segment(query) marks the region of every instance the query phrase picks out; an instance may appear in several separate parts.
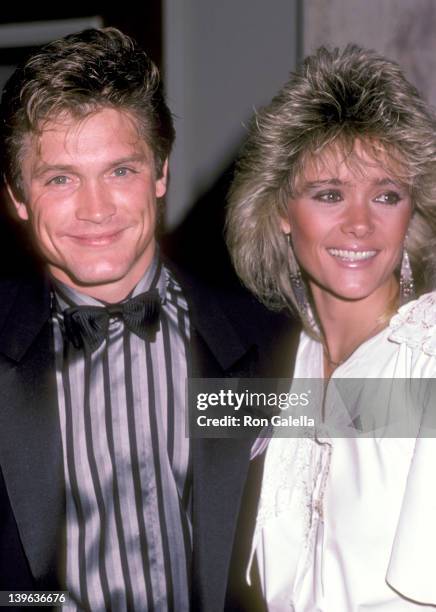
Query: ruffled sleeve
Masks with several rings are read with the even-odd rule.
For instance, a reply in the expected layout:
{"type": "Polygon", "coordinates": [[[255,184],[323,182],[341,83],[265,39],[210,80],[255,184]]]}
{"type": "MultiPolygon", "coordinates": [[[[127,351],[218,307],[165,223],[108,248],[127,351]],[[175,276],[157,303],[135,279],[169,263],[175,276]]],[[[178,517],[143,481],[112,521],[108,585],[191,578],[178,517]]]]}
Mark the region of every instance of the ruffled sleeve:
{"type": "Polygon", "coordinates": [[[389,326],[390,328],[389,340],[401,344],[405,344],[413,349],[418,349],[430,356],[436,356],[436,291],[422,296],[419,299],[404,305],[392,319],[389,326]]]}

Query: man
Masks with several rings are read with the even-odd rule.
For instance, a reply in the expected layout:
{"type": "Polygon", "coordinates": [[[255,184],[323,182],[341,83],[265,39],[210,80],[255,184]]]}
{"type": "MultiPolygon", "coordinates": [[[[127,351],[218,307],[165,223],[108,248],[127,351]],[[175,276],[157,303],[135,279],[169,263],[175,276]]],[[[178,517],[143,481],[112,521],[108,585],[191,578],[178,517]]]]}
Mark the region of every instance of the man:
{"type": "Polygon", "coordinates": [[[1,112],[5,179],[18,216],[29,224],[45,269],[41,276],[31,270],[25,278],[2,282],[0,323],[0,590],[68,589],[72,608],[93,610],[188,610],[192,586],[192,606],[207,611],[223,609],[233,540],[253,440],[235,441],[189,440],[185,434],[185,382],[188,375],[214,377],[276,374],[271,361],[261,370],[258,349],[269,341],[269,317],[250,302],[225,300],[179,273],[176,277],[159,255],[155,235],[158,200],[166,194],[168,159],[174,136],[171,116],[164,99],[156,67],[130,39],[111,28],[72,35],[46,46],[13,74],[3,93],[1,112]],[[191,583],[192,549],[195,561],[191,583]]]}

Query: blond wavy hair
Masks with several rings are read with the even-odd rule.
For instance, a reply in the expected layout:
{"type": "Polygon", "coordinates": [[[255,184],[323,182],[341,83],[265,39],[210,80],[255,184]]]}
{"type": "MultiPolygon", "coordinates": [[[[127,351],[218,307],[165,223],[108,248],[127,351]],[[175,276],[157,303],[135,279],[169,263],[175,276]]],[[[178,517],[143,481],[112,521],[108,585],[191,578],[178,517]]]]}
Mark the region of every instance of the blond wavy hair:
{"type": "Polygon", "coordinates": [[[436,128],[434,115],[415,89],[406,79],[398,65],[373,52],[349,44],[344,50],[321,48],[313,55],[308,57],[268,105],[256,113],[249,128],[248,137],[240,155],[229,197],[226,231],[227,244],[236,270],[243,283],[267,306],[274,309],[291,308],[304,319],[290,280],[297,266],[292,247],[280,226],[281,219],[285,218],[289,200],[295,197],[308,160],[317,156],[326,148],[339,150],[352,161],[355,141],[359,140],[374,160],[391,168],[407,186],[411,195],[414,210],[408,231],[407,244],[418,294],[430,287],[436,262],[436,128]]]}

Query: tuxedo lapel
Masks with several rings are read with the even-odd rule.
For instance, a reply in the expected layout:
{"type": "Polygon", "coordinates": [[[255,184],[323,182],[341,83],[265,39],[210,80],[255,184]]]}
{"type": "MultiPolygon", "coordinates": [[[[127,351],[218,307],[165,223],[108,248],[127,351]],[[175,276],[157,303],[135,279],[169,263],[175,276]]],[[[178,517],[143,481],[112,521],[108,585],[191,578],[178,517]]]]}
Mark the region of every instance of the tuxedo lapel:
{"type": "MultiPolygon", "coordinates": [[[[219,612],[224,609],[229,568],[243,493],[250,464],[250,452],[257,433],[254,429],[252,437],[243,439],[192,439],[193,479],[193,538],[194,548],[193,571],[193,608],[200,611],[219,612]]],[[[280,337],[269,338],[269,342],[263,346],[265,354],[259,355],[260,346],[243,340],[216,302],[209,302],[207,314],[192,309],[193,319],[192,355],[193,361],[192,376],[208,378],[291,377],[297,341],[298,328],[289,321],[280,337]]]]}
{"type": "Polygon", "coordinates": [[[17,525],[21,541],[33,575],[38,585],[43,585],[56,574],[56,557],[60,531],[64,516],[62,449],[57,404],[54,361],[49,316],[49,293],[47,287],[40,285],[22,284],[12,308],[4,320],[0,336],[0,461],[8,496],[17,525]]]}
{"type": "Polygon", "coordinates": [[[242,493],[248,470],[250,450],[253,441],[249,439],[210,439],[208,440],[193,440],[194,481],[193,486],[193,524],[194,542],[193,595],[194,609],[211,612],[223,610],[230,561],[242,493]]]}
{"type": "MultiPolygon", "coordinates": [[[[226,590],[227,574],[231,553],[240,500],[249,461],[249,456],[252,440],[230,439],[192,439],[193,485],[193,545],[194,549],[193,568],[193,609],[213,611],[222,609],[226,590]],[[220,594],[217,601],[216,593],[220,594]]],[[[249,363],[244,357],[251,351],[241,343],[234,330],[228,327],[227,331],[235,335],[231,350],[231,357],[220,352],[216,358],[210,334],[207,342],[194,327],[191,345],[192,349],[192,377],[221,378],[235,374],[243,377],[249,375],[249,363]],[[228,370],[222,369],[224,364],[228,366],[228,370]]]]}

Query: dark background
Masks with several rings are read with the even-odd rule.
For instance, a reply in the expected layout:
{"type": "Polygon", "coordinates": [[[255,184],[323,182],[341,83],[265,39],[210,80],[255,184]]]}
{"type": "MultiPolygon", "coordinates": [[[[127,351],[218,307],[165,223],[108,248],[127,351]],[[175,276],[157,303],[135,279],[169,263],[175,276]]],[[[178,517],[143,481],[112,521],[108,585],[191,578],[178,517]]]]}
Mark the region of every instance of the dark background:
{"type": "MultiPolygon", "coordinates": [[[[161,67],[162,59],[162,9],[160,0],[146,0],[129,8],[129,3],[113,3],[115,7],[102,9],[102,3],[87,2],[85,6],[78,3],[70,3],[66,6],[59,6],[53,5],[49,8],[37,4],[33,7],[25,8],[22,4],[17,8],[2,6],[0,13],[0,23],[14,23],[90,17],[97,15],[101,16],[106,26],[115,26],[136,39],[148,52],[156,63],[161,67]]],[[[1,57],[2,63],[13,63],[23,57],[24,53],[18,50],[16,54],[7,49],[7,62],[1,57]]],[[[0,51],[5,56],[5,49],[0,51]]]]}

